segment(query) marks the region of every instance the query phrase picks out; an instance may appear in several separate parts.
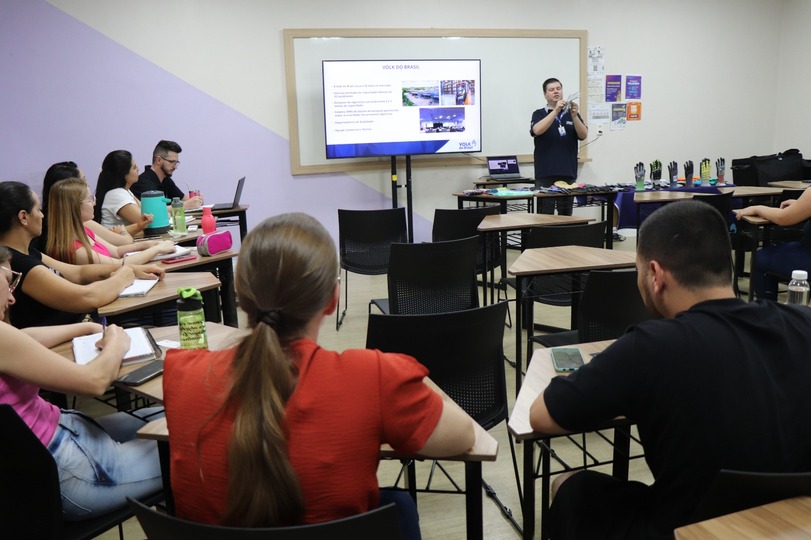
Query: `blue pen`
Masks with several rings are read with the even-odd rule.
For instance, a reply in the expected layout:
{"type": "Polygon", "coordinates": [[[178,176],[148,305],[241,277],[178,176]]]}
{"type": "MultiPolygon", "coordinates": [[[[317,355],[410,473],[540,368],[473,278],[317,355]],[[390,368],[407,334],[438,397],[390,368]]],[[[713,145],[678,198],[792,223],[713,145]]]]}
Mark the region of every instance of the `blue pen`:
{"type": "Polygon", "coordinates": [[[107,325],[107,321],[106,316],[103,316],[101,319],[102,331],[103,335],[105,333],[107,325]]]}

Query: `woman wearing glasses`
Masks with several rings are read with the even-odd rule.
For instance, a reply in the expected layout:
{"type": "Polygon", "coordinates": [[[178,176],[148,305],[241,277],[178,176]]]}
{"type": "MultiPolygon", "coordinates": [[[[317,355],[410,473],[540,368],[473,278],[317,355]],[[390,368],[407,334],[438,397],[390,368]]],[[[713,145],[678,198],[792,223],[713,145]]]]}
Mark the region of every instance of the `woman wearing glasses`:
{"type": "Polygon", "coordinates": [[[163,276],[165,271],[157,265],[142,265],[100,264],[74,265],[61,262],[31,247],[31,241],[41,234],[43,216],[37,194],[26,185],[19,182],[0,182],[0,243],[12,251],[11,268],[22,273],[16,301],[10,310],[11,323],[18,328],[72,323],[81,321],[85,315],[115,300],[121,291],[132,283],[134,278],[156,279],[163,276]]]}
{"type": "Polygon", "coordinates": [[[49,236],[45,253],[58,260],[73,264],[103,263],[111,264],[145,264],[158,255],[172,253],[176,250],[172,241],[145,241],[116,246],[97,235],[87,226],[92,220],[96,199],[90,192],[86,182],[77,178],[69,178],[55,183],[50,191],[48,222],[51,232],[49,236]]]}
{"type": "Polygon", "coordinates": [[[95,196],[97,201],[92,218],[106,228],[112,228],[116,226],[124,226],[129,233],[133,236],[140,234],[147,225],[152,222],[152,214],[141,214],[141,203],[130,190],[131,186],[138,181],[138,167],[130,152],[123,150],[116,150],[108,154],[103,161],[96,188],[95,196]]]}
{"type": "MultiPolygon", "coordinates": [[[[101,332],[102,327],[94,322],[19,330],[2,321],[10,305],[15,303],[13,293],[22,275],[10,269],[11,251],[0,245],[0,344],[0,403],[10,405],[53,456],[57,466],[64,519],[71,521],[93,518],[126,505],[126,496],[138,498],[157,492],[162,486],[156,443],[135,438],[135,433],[146,421],[127,413],[117,413],[93,420],[76,411],[60,409],[38,396],[40,389],[83,395],[102,395],[118,375],[120,364],[130,344],[130,338],[122,329],[114,325],[108,326],[98,344],[100,351],[95,361],[80,366],[48,349],[78,336],[101,332]]],[[[142,415],[157,413],[155,409],[144,409],[142,415]]]]}

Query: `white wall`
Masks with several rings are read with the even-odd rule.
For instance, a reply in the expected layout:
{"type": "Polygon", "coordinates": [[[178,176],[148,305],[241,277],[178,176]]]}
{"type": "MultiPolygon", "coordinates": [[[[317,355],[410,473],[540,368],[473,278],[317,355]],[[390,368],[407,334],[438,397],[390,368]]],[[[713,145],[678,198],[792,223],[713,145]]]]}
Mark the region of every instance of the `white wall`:
{"type": "MultiPolygon", "coordinates": [[[[805,28],[811,17],[811,4],[805,0],[648,0],[509,1],[469,0],[463,3],[414,0],[405,4],[388,0],[373,3],[357,0],[306,0],[301,2],[249,0],[174,0],[170,2],[151,0],[48,0],[56,6],[281,135],[288,137],[282,28],[423,28],[571,28],[589,31],[589,45],[605,47],[607,73],[643,75],[643,121],[630,123],[624,132],[611,132],[605,127],[603,137],[590,147],[591,162],[584,165],[579,179],[594,183],[629,181],[633,163],[658,159],[663,162],[738,157],[803,146],[808,140],[803,88],[809,77],[802,72],[808,49],[805,28]]],[[[467,187],[484,172],[478,167],[415,169],[415,211],[430,220],[434,208],[456,206],[450,192],[467,187]]],[[[534,72],[532,58],[516,58],[514,65],[518,80],[508,84],[538,85],[538,106],[543,106],[540,81],[555,74],[534,72]]],[[[387,195],[390,183],[387,171],[354,174],[361,181],[387,195]]],[[[527,132],[526,147],[515,149],[515,153],[532,153],[532,142],[527,132]]],[[[525,112],[528,133],[531,110],[525,112]]],[[[531,165],[524,165],[526,174],[532,175],[531,165]]]]}

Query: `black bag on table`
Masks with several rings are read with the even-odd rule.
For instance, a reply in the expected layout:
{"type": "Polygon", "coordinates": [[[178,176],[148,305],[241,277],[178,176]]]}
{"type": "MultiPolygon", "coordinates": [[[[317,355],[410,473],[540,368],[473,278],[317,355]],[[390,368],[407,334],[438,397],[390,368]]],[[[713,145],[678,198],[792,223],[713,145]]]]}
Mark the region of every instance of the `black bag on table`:
{"type": "Polygon", "coordinates": [[[799,149],[790,149],[783,152],[776,154],[737,159],[732,160],[731,169],[733,173],[733,184],[743,186],[767,186],[769,182],[788,180],[802,180],[805,176],[805,163],[799,149]]]}

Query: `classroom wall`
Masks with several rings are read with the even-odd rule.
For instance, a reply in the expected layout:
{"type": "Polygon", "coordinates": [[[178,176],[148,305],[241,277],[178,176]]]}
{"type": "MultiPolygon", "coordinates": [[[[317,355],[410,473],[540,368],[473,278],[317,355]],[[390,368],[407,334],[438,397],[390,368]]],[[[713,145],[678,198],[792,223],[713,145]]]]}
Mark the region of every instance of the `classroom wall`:
{"type": "MultiPolygon", "coordinates": [[[[603,136],[590,146],[591,162],[582,166],[580,180],[595,183],[628,181],[633,163],[723,157],[732,158],[803,146],[808,137],[801,93],[808,76],[801,72],[805,24],[811,16],[811,7],[803,0],[703,0],[633,2],[629,0],[515,1],[495,5],[487,0],[467,0],[462,8],[458,3],[417,0],[404,4],[385,0],[373,5],[357,0],[292,2],[252,0],[175,0],[171,2],[107,0],[1,0],[0,5],[0,84],[1,106],[0,180],[23,180],[38,189],[45,170],[53,161],[76,160],[93,184],[105,153],[118,148],[130,149],[141,167],[150,161],[152,147],[159,138],[176,139],[184,148],[176,180],[202,190],[210,203],[231,198],[237,177],[248,175],[244,200],[251,205],[249,224],[283,211],[306,211],[315,215],[337,236],[336,207],[376,208],[389,206],[390,183],[387,171],[293,177],[290,172],[282,29],[330,27],[564,28],[587,29],[590,45],[605,47],[607,73],[643,74],[643,119],[616,133],[603,126],[603,136]]],[[[481,166],[414,169],[416,240],[429,240],[433,208],[457,205],[450,193],[470,186],[470,182],[486,172],[481,166]]],[[[533,58],[516,58],[511,67],[516,79],[503,83],[537,85],[539,107],[543,105],[540,82],[552,74],[533,71],[533,58]]],[[[514,153],[531,153],[533,143],[528,133],[531,110],[526,110],[527,144],[514,153]]],[[[531,163],[523,171],[532,176],[531,163]]]]}

